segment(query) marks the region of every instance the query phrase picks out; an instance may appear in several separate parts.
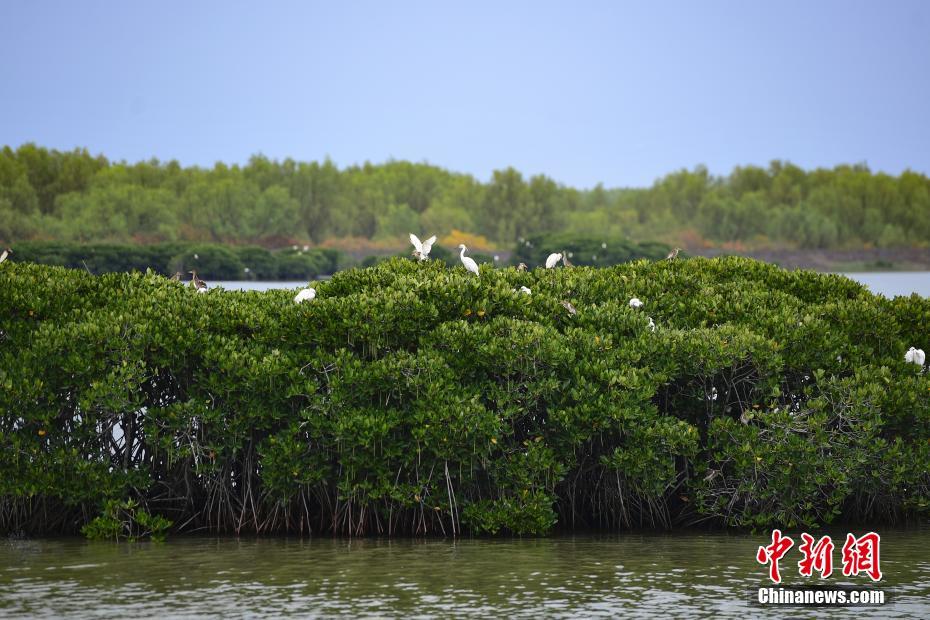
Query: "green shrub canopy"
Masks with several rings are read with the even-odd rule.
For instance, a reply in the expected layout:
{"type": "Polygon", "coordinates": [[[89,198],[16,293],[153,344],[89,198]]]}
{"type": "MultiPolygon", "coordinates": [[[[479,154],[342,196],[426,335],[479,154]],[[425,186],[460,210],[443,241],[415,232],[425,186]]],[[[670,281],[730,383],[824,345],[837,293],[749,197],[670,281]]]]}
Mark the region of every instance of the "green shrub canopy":
{"type": "Polygon", "coordinates": [[[892,521],[926,513],[930,499],[930,380],[924,370],[903,360],[909,346],[929,349],[930,300],[916,296],[888,300],[841,276],[788,271],[745,258],[633,262],[611,268],[495,269],[483,265],[480,279],[436,261],[391,260],[316,283],[317,299],[295,305],[293,291],[197,293],[154,273],[90,275],[84,271],[6,262],[0,272],[0,531],[75,532],[102,512],[105,526],[116,501],[172,522],[176,531],[378,534],[545,533],[558,528],[668,527],[702,523],[757,527],[811,527],[841,520],[892,521]]]}

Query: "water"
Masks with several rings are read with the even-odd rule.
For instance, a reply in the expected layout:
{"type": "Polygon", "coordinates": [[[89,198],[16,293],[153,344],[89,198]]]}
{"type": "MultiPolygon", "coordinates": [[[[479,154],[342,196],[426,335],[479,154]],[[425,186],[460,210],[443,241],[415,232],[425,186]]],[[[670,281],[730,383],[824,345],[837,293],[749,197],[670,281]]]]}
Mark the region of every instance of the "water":
{"type": "Polygon", "coordinates": [[[308,283],[307,281],[210,281],[208,284],[210,288],[219,287],[229,290],[256,291],[262,291],[274,289],[293,289],[306,287],[308,283]]]}
{"type": "MultiPolygon", "coordinates": [[[[757,546],[770,542],[765,535],[689,532],[676,534],[628,534],[606,537],[584,536],[537,539],[402,540],[174,538],[163,544],[89,542],[78,539],[0,540],[0,616],[59,617],[277,617],[281,615],[375,617],[592,617],[596,616],[742,618],[759,616],[780,617],[788,610],[763,609],[749,602],[758,587],[768,585],[766,568],[754,561],[757,546]]],[[[882,531],[881,565],[885,578],[880,584],[891,600],[882,608],[808,609],[790,608],[791,615],[814,617],[866,615],[881,617],[930,617],[930,528],[882,531]]],[[[842,578],[840,548],[834,550],[834,575],[820,583],[870,587],[868,577],[842,578]]],[[[800,556],[795,546],[780,564],[785,583],[802,583],[795,564],[800,556]]],[[[844,530],[832,533],[842,546],[844,530]]]]}
{"type": "MultiPolygon", "coordinates": [[[[915,292],[925,297],[930,296],[930,272],[869,272],[867,273],[848,273],[842,274],[866,285],[873,293],[882,294],[889,298],[898,295],[909,295],[915,292]]],[[[229,290],[254,290],[287,289],[303,288],[308,282],[239,281],[217,281],[209,284],[213,286],[221,286],[229,290]]]]}
{"type": "Polygon", "coordinates": [[[847,273],[843,274],[866,285],[874,293],[881,294],[889,298],[901,295],[906,296],[916,293],[925,297],[930,297],[930,272],[870,272],[868,273],[847,273]]]}

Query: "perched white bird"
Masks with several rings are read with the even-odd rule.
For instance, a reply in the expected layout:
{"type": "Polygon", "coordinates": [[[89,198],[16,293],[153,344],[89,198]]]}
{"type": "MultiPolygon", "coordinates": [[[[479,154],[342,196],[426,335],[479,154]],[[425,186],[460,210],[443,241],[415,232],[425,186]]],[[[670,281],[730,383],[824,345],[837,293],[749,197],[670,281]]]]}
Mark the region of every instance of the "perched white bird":
{"type": "Polygon", "coordinates": [[[525,286],[521,286],[519,290],[520,290],[521,293],[526,294],[531,294],[531,289],[525,286]]]}
{"type": "Polygon", "coordinates": [[[655,332],[657,329],[657,327],[652,318],[653,317],[649,317],[648,327],[650,331],[655,332]]]}
{"type": "Polygon", "coordinates": [[[480,276],[479,268],[476,262],[472,258],[464,256],[464,254],[467,249],[463,243],[458,246],[461,251],[460,254],[460,259],[463,265],[467,270],[480,276]]]}
{"type": "Polygon", "coordinates": [[[908,363],[912,363],[923,367],[926,358],[925,353],[922,349],[917,349],[912,347],[905,353],[905,361],[908,363]]]}
{"type": "Polygon", "coordinates": [[[562,259],[562,253],[551,253],[547,258],[545,262],[545,266],[547,269],[551,269],[555,267],[558,262],[562,259]]]}
{"type": "Polygon", "coordinates": [[[642,301],[640,299],[633,297],[629,302],[629,306],[634,309],[642,307],[644,305],[642,301]]]}
{"type": "Polygon", "coordinates": [[[413,255],[422,261],[427,260],[432,246],[437,239],[435,235],[422,242],[420,240],[417,236],[410,232],[409,236],[410,240],[414,247],[413,255]]]}
{"type": "Polygon", "coordinates": [[[0,263],[4,262],[12,251],[8,248],[7,247],[0,255],[0,263]]]}
{"type": "Polygon", "coordinates": [[[316,295],[315,289],[311,287],[307,287],[299,291],[297,295],[295,296],[294,301],[299,304],[305,301],[313,300],[316,295]]]}

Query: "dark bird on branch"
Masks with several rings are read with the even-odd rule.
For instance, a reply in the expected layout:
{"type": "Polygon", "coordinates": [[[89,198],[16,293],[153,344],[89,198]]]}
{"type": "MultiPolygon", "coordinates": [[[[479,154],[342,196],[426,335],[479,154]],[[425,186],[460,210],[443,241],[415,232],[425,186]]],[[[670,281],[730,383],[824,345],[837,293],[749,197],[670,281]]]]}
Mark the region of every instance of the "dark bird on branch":
{"type": "Polygon", "coordinates": [[[195,288],[198,292],[203,293],[207,292],[207,284],[197,276],[196,271],[190,271],[192,278],[190,282],[190,285],[195,288]]]}

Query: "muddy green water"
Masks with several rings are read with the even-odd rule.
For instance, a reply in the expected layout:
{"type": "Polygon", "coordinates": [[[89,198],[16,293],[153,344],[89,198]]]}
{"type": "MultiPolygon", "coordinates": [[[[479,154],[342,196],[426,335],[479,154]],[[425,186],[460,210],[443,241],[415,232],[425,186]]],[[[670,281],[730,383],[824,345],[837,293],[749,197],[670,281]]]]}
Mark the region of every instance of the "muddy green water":
{"type": "MultiPolygon", "coordinates": [[[[720,533],[636,534],[529,539],[401,540],[176,538],[164,544],[94,543],[76,539],[0,540],[0,616],[57,617],[334,617],[684,617],[851,617],[855,616],[930,618],[930,528],[878,531],[882,534],[881,565],[885,578],[880,585],[890,597],[882,608],[768,610],[749,602],[758,587],[768,585],[766,569],[754,561],[757,546],[768,543],[764,535],[720,533]]],[[[832,586],[847,584],[873,588],[867,577],[842,578],[840,548],[834,551],[835,574],[821,583],[832,586]]],[[[795,546],[781,563],[785,583],[818,583],[798,577],[796,564],[800,556],[795,546]]],[[[841,548],[845,531],[831,532],[841,548]]]]}

